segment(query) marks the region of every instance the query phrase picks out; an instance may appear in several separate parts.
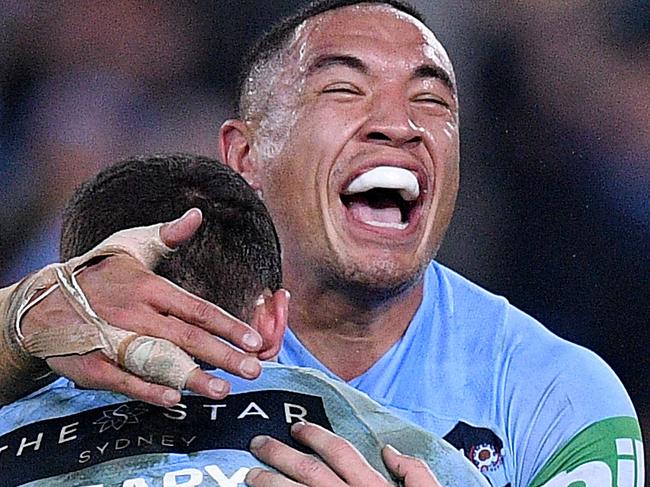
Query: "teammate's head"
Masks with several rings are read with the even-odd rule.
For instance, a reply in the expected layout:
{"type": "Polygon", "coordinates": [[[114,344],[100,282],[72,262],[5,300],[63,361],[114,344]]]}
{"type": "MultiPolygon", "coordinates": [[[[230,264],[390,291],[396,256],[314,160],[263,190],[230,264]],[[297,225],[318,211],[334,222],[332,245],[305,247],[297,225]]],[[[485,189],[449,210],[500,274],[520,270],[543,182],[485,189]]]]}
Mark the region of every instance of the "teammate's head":
{"type": "Polygon", "coordinates": [[[438,249],[453,212],[458,183],[458,115],[454,72],[445,50],[415,11],[400,1],[328,1],[316,3],[272,29],[252,51],[242,77],[239,120],[226,121],[220,133],[221,159],[239,172],[263,196],[275,221],[285,254],[285,279],[296,295],[298,285],[314,279],[336,290],[350,289],[372,295],[398,293],[418,281],[426,265],[438,249]]]}
{"type": "Polygon", "coordinates": [[[280,248],[272,221],[264,205],[240,176],[217,161],[205,157],[186,154],[172,154],[136,157],[116,164],[104,170],[77,189],[64,211],[61,244],[61,258],[65,260],[84,253],[112,234],[123,229],[174,220],[191,208],[200,208],[203,214],[203,223],[195,235],[158,264],[154,271],[190,292],[216,304],[239,318],[248,321],[258,296],[266,290],[275,291],[281,287],[280,248]]]}

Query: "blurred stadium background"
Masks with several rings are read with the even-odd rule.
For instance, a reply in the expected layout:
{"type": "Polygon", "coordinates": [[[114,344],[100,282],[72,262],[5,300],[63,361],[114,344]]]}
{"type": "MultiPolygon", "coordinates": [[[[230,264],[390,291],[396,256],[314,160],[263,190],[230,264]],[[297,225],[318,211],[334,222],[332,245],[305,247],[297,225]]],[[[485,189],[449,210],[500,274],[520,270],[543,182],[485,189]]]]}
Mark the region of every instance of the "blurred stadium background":
{"type": "MultiPolygon", "coordinates": [[[[530,313],[559,335],[595,350],[612,366],[627,387],[641,417],[646,438],[650,431],[650,71],[650,3],[646,0],[498,1],[414,0],[444,43],[455,65],[460,86],[462,139],[462,181],[457,213],[439,259],[530,313]]],[[[231,115],[238,62],[247,45],[274,19],[304,2],[296,0],[96,1],[41,2],[18,0],[0,0],[0,286],[56,259],[60,209],[76,185],[110,162],[142,152],[181,150],[215,156],[219,123],[231,115]]]]}

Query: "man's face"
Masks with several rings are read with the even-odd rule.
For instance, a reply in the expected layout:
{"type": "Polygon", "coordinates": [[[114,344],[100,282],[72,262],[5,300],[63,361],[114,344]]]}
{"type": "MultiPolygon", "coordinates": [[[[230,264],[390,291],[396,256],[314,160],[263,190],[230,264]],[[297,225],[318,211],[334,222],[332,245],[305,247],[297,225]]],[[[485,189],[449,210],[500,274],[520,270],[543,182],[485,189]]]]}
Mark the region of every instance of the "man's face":
{"type": "Polygon", "coordinates": [[[293,287],[316,275],[338,286],[348,283],[388,291],[414,283],[438,248],[449,223],[457,193],[459,151],[457,105],[451,65],[443,48],[428,29],[411,17],[389,7],[364,5],[341,8],[310,19],[300,28],[273,91],[283,105],[254,131],[253,157],[259,159],[259,186],[276,224],[283,245],[286,281],[293,287]],[[272,146],[262,139],[265,133],[275,134],[272,146]]]}

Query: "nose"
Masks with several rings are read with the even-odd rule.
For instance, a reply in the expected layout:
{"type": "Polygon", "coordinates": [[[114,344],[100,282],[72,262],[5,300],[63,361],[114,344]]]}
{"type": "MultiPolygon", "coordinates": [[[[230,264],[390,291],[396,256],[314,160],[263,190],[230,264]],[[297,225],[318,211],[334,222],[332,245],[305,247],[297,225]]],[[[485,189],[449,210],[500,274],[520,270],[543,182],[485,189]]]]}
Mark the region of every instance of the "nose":
{"type": "Polygon", "coordinates": [[[419,145],[422,141],[421,131],[409,117],[406,101],[402,101],[399,95],[386,93],[377,95],[372,103],[369,116],[363,128],[362,136],[365,142],[386,145],[399,148],[411,148],[419,145]]]}

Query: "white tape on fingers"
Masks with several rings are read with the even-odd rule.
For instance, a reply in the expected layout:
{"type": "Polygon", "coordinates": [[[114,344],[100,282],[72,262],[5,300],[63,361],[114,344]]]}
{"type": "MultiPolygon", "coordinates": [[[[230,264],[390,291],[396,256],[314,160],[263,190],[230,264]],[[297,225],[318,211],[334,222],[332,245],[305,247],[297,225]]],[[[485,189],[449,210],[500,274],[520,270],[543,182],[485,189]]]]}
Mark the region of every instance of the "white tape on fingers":
{"type": "Polygon", "coordinates": [[[199,367],[191,357],[173,343],[166,340],[147,336],[138,336],[129,343],[124,354],[124,358],[120,362],[124,368],[147,381],[175,388],[180,390],[184,387],[192,371],[199,367]]]}

